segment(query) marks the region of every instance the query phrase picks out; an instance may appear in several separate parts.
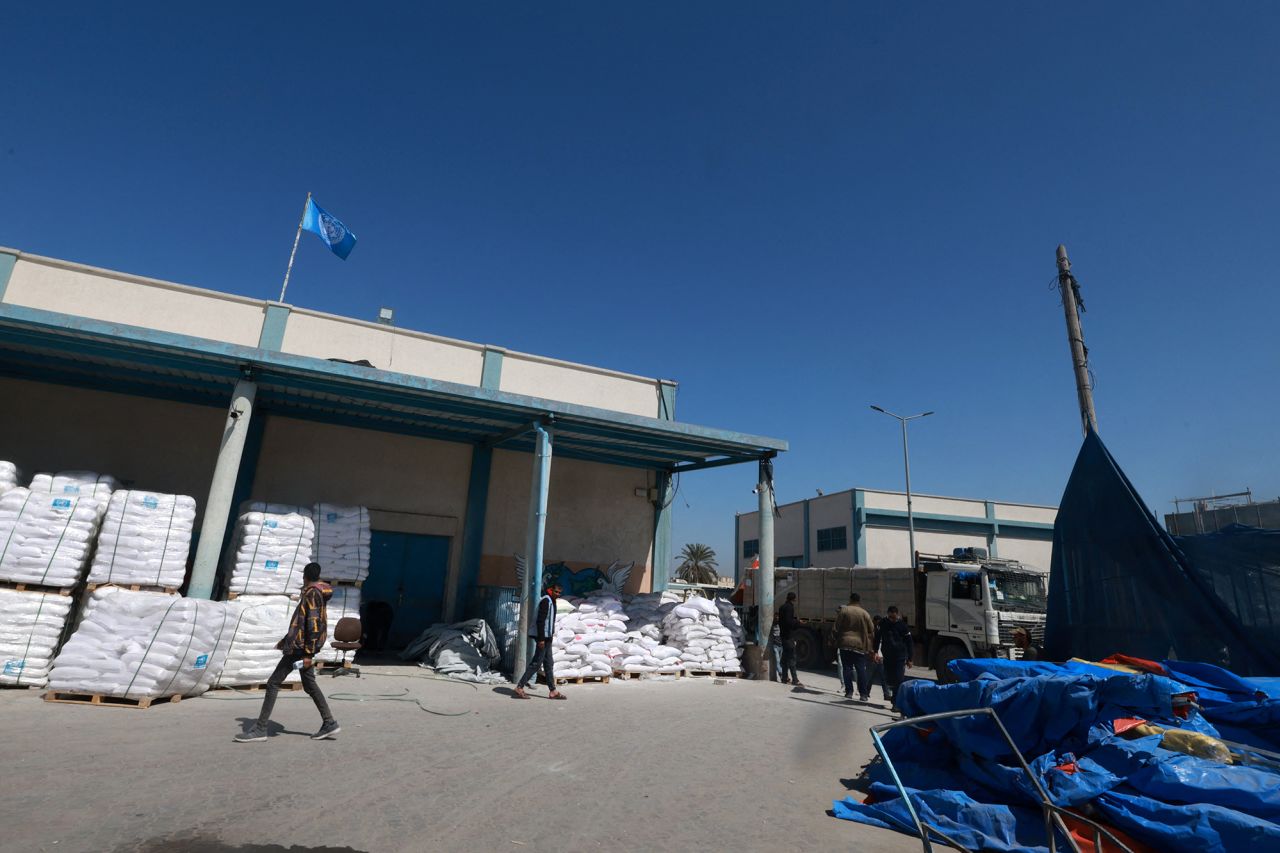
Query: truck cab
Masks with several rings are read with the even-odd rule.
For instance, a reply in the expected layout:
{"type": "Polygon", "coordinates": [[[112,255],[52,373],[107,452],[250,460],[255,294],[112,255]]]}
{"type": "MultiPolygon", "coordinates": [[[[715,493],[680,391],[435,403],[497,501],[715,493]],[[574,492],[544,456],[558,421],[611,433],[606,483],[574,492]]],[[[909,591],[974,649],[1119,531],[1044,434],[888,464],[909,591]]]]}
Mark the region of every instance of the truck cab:
{"type": "Polygon", "coordinates": [[[1002,657],[1016,659],[1022,655],[1014,646],[1013,633],[1018,628],[1026,628],[1036,646],[1043,642],[1046,613],[1046,576],[1015,561],[990,558],[980,549],[958,549],[950,556],[917,554],[917,566],[923,583],[917,586],[923,600],[916,613],[923,613],[921,637],[925,654],[924,663],[933,668],[942,682],[952,679],[946,665],[953,659],[968,657],[1002,657]]]}

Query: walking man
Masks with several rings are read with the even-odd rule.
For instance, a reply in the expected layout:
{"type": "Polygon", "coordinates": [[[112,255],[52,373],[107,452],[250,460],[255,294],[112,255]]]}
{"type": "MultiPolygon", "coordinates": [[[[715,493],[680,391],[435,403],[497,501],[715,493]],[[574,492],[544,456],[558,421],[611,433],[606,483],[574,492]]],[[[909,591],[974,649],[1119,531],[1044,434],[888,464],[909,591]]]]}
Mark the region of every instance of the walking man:
{"type": "Polygon", "coordinates": [[[802,624],[795,614],[797,593],[793,592],[787,592],[786,601],[778,613],[778,621],[782,646],[781,675],[783,684],[791,684],[796,687],[803,687],[799,681],[796,666],[796,640],[794,632],[802,624]]]}
{"type": "Polygon", "coordinates": [[[306,565],[303,572],[304,585],[286,635],[276,646],[284,654],[269,678],[259,716],[250,729],[235,737],[237,743],[264,741],[268,738],[268,725],[280,687],[290,673],[296,669],[300,672],[303,688],[313,701],[322,718],[322,727],[310,738],[317,740],[334,738],[340,730],[317,683],[314,666],[314,655],[320,652],[327,637],[326,602],[332,595],[332,588],[320,580],[321,565],[313,562],[306,565]]]}
{"type": "Polygon", "coordinates": [[[870,697],[870,682],[869,661],[874,649],[874,626],[870,614],[860,606],[860,595],[855,592],[850,595],[849,604],[838,610],[834,631],[837,644],[846,699],[851,699],[856,685],[860,701],[867,702],[870,697]]]}
{"type": "Polygon", "coordinates": [[[773,621],[770,631],[770,637],[769,646],[772,658],[771,681],[786,683],[782,676],[782,638],[779,613],[775,612],[773,621]]]}
{"type": "Polygon", "coordinates": [[[897,691],[904,678],[906,667],[910,665],[913,649],[913,640],[909,626],[900,616],[899,609],[895,606],[889,606],[886,618],[880,622],[875,640],[875,652],[881,657],[883,664],[883,681],[884,699],[892,707],[896,700],[897,691]]]}
{"type": "Polygon", "coordinates": [[[547,586],[544,596],[540,599],[536,613],[535,623],[529,627],[529,638],[535,643],[535,649],[515,690],[515,697],[521,699],[529,699],[525,689],[541,665],[545,680],[549,688],[549,698],[559,700],[567,698],[556,687],[554,676],[552,641],[555,634],[556,602],[562,590],[559,582],[551,581],[547,586]]]}

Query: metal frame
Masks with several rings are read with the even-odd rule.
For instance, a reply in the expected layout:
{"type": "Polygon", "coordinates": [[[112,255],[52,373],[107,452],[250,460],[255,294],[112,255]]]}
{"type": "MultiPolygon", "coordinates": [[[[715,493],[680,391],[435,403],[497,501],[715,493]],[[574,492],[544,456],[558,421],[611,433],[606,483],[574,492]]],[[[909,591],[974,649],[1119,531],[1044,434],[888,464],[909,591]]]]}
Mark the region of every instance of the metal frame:
{"type": "Polygon", "coordinates": [[[880,737],[881,732],[902,727],[913,727],[940,720],[983,715],[993,720],[1025,774],[1040,796],[1050,853],[1056,853],[1057,847],[1055,829],[1061,831],[1073,853],[1081,853],[1080,848],[1072,838],[1062,818],[1063,814],[1088,825],[1094,830],[1094,846],[1097,853],[1103,850],[1102,842],[1105,837],[1124,853],[1134,852],[1105,827],[1072,811],[1054,804],[1016,745],[994,709],[983,707],[924,715],[869,727],[876,751],[887,767],[920,837],[924,853],[932,853],[933,848],[928,833],[933,832],[949,846],[967,853],[971,852],[935,827],[926,825],[921,821],[880,737]]]}

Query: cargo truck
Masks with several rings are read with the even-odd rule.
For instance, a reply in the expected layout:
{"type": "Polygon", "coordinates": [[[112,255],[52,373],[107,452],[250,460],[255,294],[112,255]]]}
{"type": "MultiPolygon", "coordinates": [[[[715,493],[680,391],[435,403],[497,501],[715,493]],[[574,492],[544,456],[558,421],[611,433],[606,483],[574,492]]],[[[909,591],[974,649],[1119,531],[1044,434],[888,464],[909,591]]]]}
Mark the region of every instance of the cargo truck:
{"type": "MultiPolygon", "coordinates": [[[[807,624],[796,633],[798,666],[823,666],[836,658],[832,634],[837,609],[848,603],[850,592],[860,593],[862,606],[873,615],[884,615],[893,604],[912,628],[917,647],[913,663],[934,669],[940,680],[949,681],[948,661],[968,657],[1020,657],[1022,653],[1013,646],[1013,631],[1025,627],[1037,647],[1043,643],[1046,608],[1047,574],[1018,562],[987,557],[985,549],[963,548],[948,556],[917,553],[917,568],[780,568],[775,570],[775,607],[781,607],[788,592],[797,592],[797,616],[807,624]]],[[[744,590],[744,605],[754,605],[754,586],[749,580],[744,590]]]]}

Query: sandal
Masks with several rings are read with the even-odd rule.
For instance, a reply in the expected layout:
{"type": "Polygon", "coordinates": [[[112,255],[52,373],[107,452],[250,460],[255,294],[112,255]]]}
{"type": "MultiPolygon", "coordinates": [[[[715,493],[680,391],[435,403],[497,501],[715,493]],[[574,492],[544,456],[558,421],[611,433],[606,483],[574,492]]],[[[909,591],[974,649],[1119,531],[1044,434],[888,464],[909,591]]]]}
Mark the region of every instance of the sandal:
{"type": "Polygon", "coordinates": [[[567,698],[563,693],[557,692],[548,696],[553,700],[566,700],[567,698]]]}

